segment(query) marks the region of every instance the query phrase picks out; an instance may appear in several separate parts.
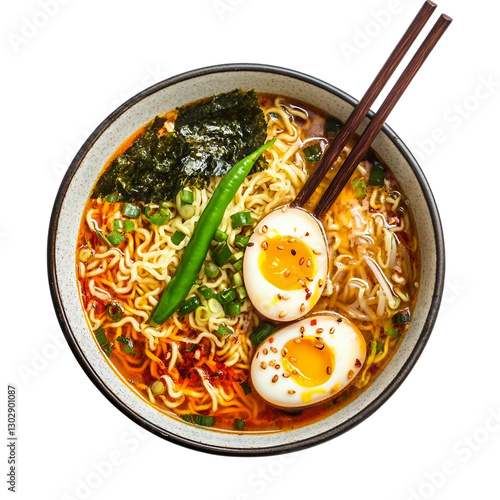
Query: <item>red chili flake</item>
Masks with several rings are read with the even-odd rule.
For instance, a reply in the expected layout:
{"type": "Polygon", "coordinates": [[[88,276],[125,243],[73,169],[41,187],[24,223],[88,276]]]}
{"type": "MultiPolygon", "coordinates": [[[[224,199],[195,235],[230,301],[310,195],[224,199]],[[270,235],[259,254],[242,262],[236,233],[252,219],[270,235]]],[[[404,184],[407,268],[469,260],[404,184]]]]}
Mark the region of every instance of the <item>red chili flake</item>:
{"type": "Polygon", "coordinates": [[[372,374],[375,374],[378,370],[379,369],[377,365],[373,364],[369,367],[368,371],[372,374]]]}
{"type": "Polygon", "coordinates": [[[306,300],[309,300],[311,298],[312,294],[312,292],[306,287],[305,289],[306,293],[306,297],[305,295],[306,300]]]}
{"type": "Polygon", "coordinates": [[[310,324],[311,326],[315,326],[317,324],[317,320],[316,319],[312,319],[314,320],[311,320],[310,324]]]}
{"type": "Polygon", "coordinates": [[[361,365],[361,363],[359,359],[356,359],[355,366],[356,367],[360,367],[361,365]]]}
{"type": "Polygon", "coordinates": [[[305,236],[309,236],[310,234],[311,233],[307,232],[306,231],[305,236]]]}
{"type": "Polygon", "coordinates": [[[272,337],[268,339],[269,343],[273,343],[274,342],[274,338],[272,337]]]}

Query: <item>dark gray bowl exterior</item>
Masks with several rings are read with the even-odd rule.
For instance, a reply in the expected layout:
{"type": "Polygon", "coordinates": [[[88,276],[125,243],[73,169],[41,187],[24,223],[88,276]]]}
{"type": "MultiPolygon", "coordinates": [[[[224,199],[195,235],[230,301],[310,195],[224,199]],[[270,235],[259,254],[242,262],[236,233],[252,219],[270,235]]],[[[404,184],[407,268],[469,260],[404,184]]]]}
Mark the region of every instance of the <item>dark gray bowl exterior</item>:
{"type": "MultiPolygon", "coordinates": [[[[199,451],[232,456],[260,456],[292,452],[321,443],[336,437],[359,424],[384,404],[406,378],[420,356],[428,340],[436,320],[443,292],[445,267],[445,255],[443,235],[439,214],[432,192],[421,169],[407,147],[386,124],[381,132],[389,136],[414,173],[429,210],[433,228],[435,245],[436,267],[432,304],[418,339],[403,367],[376,399],[347,421],[315,436],[285,444],[255,448],[243,448],[208,445],[193,439],[187,439],[145,420],[141,415],[125,404],[103,382],[75,340],[60,293],[55,259],[58,226],[63,202],[72,179],[86,155],[103,132],[121,115],[135,104],[163,88],[198,77],[215,73],[242,72],[256,72],[280,75],[302,81],[326,91],[353,106],[357,104],[356,100],[346,93],[327,83],[305,74],[288,69],[272,66],[256,64],[229,64],[208,67],[184,73],[158,83],[134,96],[109,115],[95,130],[80,149],[68,169],[59,189],[54,205],[50,222],[48,238],[48,273],[50,290],[57,317],[64,334],[73,353],[87,375],[108,400],[132,420],[147,430],[167,440],[199,451]]],[[[369,118],[374,115],[370,111],[369,118]]]]}

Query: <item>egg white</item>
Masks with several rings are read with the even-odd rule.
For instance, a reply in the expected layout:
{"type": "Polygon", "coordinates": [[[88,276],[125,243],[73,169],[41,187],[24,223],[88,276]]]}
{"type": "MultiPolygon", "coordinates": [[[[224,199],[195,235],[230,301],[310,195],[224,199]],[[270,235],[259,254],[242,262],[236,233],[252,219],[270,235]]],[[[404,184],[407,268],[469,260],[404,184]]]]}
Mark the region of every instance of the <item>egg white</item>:
{"type": "MultiPolygon", "coordinates": [[[[283,408],[301,408],[316,404],[334,396],[347,387],[354,379],[361,369],[366,359],[366,343],[363,336],[355,325],[346,318],[334,313],[322,313],[313,315],[280,329],[260,345],[256,351],[252,360],[250,373],[252,385],[257,393],[265,400],[272,405],[283,408]],[[287,342],[312,336],[318,342],[318,346],[324,345],[334,360],[334,365],[328,378],[324,383],[313,387],[306,387],[297,383],[287,370],[291,365],[286,359],[288,354],[284,348],[287,342]]],[[[300,347],[300,339],[297,345],[300,347]]]]}
{"type": "Polygon", "coordinates": [[[306,315],[314,306],[319,299],[325,286],[328,269],[328,254],[325,234],[322,226],[308,213],[302,209],[294,208],[281,208],[272,212],[261,220],[253,232],[245,252],[243,265],[244,281],[248,296],[254,306],[260,314],[275,321],[286,322],[293,321],[306,315]],[[283,290],[269,282],[262,274],[259,267],[259,254],[265,251],[263,247],[268,239],[278,235],[300,240],[308,246],[314,253],[317,268],[314,276],[307,276],[313,280],[307,281],[301,290],[283,290]]]}

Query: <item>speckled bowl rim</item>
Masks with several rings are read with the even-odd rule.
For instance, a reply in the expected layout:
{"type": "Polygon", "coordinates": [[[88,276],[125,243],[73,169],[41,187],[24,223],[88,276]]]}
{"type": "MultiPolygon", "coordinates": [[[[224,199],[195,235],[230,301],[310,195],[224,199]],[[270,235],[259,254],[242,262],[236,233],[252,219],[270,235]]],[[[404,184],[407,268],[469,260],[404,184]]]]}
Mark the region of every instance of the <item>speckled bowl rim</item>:
{"type": "MultiPolygon", "coordinates": [[[[103,132],[124,112],[143,99],[166,87],[198,77],[214,73],[233,72],[262,72],[280,75],[300,80],[329,92],[353,106],[359,102],[350,95],[330,84],[309,75],[293,70],[275,66],[259,64],[236,63],[211,66],[186,72],[162,81],[133,96],[108,116],[94,131],[79,150],[69,167],[62,181],[55,200],[49,226],[48,241],[48,273],[50,292],[58,320],[70,348],[86,374],[106,398],[123,413],[140,426],[166,440],[195,450],[214,454],[232,456],[267,456],[297,451],[322,443],[340,435],[356,426],[371,415],[387,401],[407,377],[421,354],[429,338],[437,318],[444,287],[445,265],[445,252],[443,232],[437,207],[430,187],[420,167],[408,148],[388,125],[384,125],[382,130],[396,147],[405,159],[416,177],[430,213],[436,250],[436,271],[433,296],[428,315],[418,339],[405,364],[379,396],[354,416],[334,428],[312,437],[273,447],[231,449],[192,441],[176,435],[145,420],[136,412],[122,402],[101,380],[81,350],[71,330],[59,292],[55,259],[58,222],[65,196],[71,182],[83,159],[103,132]]],[[[372,118],[373,112],[369,111],[368,117],[372,118]]]]}

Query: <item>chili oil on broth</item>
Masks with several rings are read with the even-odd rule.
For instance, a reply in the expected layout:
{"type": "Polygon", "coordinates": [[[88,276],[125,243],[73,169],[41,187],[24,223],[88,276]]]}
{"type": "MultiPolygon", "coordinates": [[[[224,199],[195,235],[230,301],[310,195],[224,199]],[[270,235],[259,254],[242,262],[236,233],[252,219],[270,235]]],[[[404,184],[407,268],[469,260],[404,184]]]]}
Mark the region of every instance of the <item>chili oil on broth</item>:
{"type": "MultiPolygon", "coordinates": [[[[348,183],[323,221],[330,252],[330,280],[312,313],[327,310],[338,312],[353,321],[365,337],[368,351],[364,367],[346,390],[331,399],[305,410],[285,412],[267,405],[254,390],[246,395],[250,363],[255,349],[248,337],[260,320],[251,304],[239,316],[209,317],[207,322],[200,321],[193,311],[180,319],[176,313],[162,326],[152,329],[146,322],[164,287],[174,274],[189,238],[174,246],[169,239],[177,230],[190,234],[220,179],[212,179],[205,189],[194,189],[194,216],[183,220],[173,202],[167,203],[174,215],[164,226],[151,225],[143,213],[134,221],[134,230],[126,233],[125,241],[116,247],[109,248],[102,243],[94,229],[109,233],[116,219],[121,219],[122,203],[110,203],[101,198],[89,200],[84,211],[77,245],[76,264],[82,303],[91,331],[96,332],[101,328],[105,336],[97,341],[112,366],[137,393],[161,412],[180,418],[190,415],[214,415],[216,429],[235,430],[235,419],[245,419],[244,432],[264,432],[290,429],[321,419],[350,403],[373,381],[395,353],[410,323],[393,326],[392,318],[404,308],[413,311],[418,289],[418,246],[412,217],[397,181],[387,168],[383,188],[366,187],[366,197],[359,198],[352,182],[348,183]],[[105,307],[117,303],[123,311],[120,319],[110,317],[105,307]],[[233,336],[221,339],[216,333],[222,323],[234,330],[233,336]],[[163,394],[154,395],[150,385],[160,379],[165,387],[163,394]]],[[[276,208],[292,203],[315,166],[307,161],[303,148],[315,143],[322,152],[328,144],[324,113],[300,102],[268,94],[260,94],[259,99],[268,123],[268,139],[277,138],[276,144],[266,152],[267,169],[247,177],[226,211],[220,229],[229,235],[228,242],[235,253],[234,240],[241,228],[232,229],[230,215],[245,210],[251,210],[255,223],[276,208]]],[[[205,307],[207,302],[196,290],[202,283],[215,291],[232,288],[233,264],[225,263],[218,278],[209,279],[202,270],[188,297],[196,293],[205,307]]],[[[352,147],[349,143],[305,208],[313,207],[352,147]]],[[[376,158],[371,151],[371,157],[361,162],[351,180],[368,179],[371,165],[376,158]]],[[[124,143],[106,164],[103,170],[137,138],[145,131],[143,127],[124,143]]],[[[173,131],[176,114],[175,110],[165,114],[165,131],[173,131]]]]}

